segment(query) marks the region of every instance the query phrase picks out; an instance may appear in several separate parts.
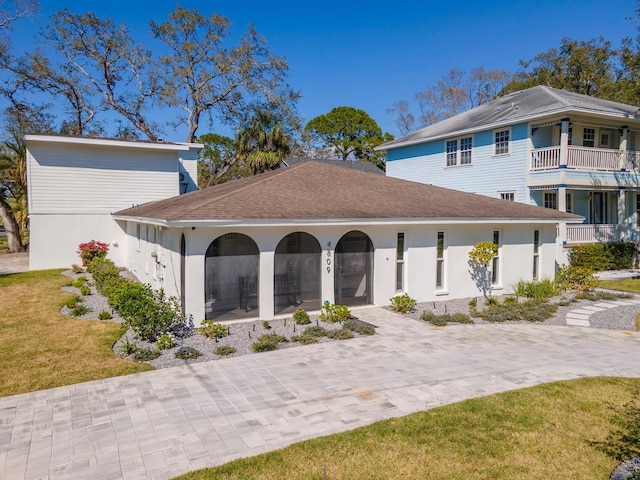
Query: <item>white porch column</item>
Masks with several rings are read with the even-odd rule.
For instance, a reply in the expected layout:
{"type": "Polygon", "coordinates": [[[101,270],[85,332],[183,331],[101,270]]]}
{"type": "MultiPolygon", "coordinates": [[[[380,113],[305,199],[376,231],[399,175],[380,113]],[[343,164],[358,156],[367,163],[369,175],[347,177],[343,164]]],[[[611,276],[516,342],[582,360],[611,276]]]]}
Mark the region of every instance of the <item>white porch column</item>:
{"type": "Polygon", "coordinates": [[[322,296],[321,301],[323,302],[327,301],[333,304],[335,301],[335,283],[334,279],[335,257],[334,259],[335,251],[331,246],[333,244],[329,242],[322,250],[321,269],[321,288],[322,296]]]}
{"type": "Polygon", "coordinates": [[[627,222],[626,207],[626,191],[623,187],[618,191],[617,208],[617,212],[618,224],[620,231],[620,241],[625,241],[627,236],[625,227],[627,222]]]}
{"type": "Polygon", "coordinates": [[[628,128],[627,126],[622,127],[622,131],[619,149],[621,152],[619,163],[620,170],[626,169],[629,170],[631,169],[626,165],[628,164],[627,160],[628,128]]]}
{"type": "Polygon", "coordinates": [[[569,128],[570,118],[563,118],[561,121],[560,152],[560,158],[559,160],[560,168],[566,168],[567,164],[568,155],[569,133],[569,128]]]}
{"type": "Polygon", "coordinates": [[[205,256],[200,252],[195,252],[191,249],[194,248],[194,242],[187,241],[186,245],[185,268],[185,314],[187,317],[191,316],[195,326],[198,327],[205,318],[205,301],[204,286],[205,270],[204,266],[205,260],[205,256]]]}
{"type": "Polygon", "coordinates": [[[566,200],[567,194],[567,190],[566,185],[562,184],[560,184],[558,189],[558,193],[557,204],[558,210],[562,212],[566,212],[567,210],[567,204],[566,200]]]}
{"type": "Polygon", "coordinates": [[[259,308],[260,318],[266,320],[270,320],[274,318],[274,271],[275,251],[261,251],[259,259],[259,308]]]}

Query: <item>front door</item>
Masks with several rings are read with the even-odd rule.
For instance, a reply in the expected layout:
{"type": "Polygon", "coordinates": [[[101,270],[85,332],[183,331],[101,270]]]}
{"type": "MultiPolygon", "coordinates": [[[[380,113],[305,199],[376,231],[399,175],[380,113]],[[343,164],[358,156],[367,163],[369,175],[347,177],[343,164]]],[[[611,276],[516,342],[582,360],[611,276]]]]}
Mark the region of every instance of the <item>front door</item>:
{"type": "Polygon", "coordinates": [[[607,223],[606,215],[607,209],[607,199],[606,192],[593,192],[592,196],[591,209],[591,224],[603,224],[607,223]]]}
{"type": "Polygon", "coordinates": [[[335,252],[335,267],[334,271],[335,291],[335,303],[345,305],[353,306],[371,304],[373,299],[372,293],[373,281],[373,250],[372,243],[367,235],[359,231],[351,231],[343,236],[337,244],[335,252]]]}

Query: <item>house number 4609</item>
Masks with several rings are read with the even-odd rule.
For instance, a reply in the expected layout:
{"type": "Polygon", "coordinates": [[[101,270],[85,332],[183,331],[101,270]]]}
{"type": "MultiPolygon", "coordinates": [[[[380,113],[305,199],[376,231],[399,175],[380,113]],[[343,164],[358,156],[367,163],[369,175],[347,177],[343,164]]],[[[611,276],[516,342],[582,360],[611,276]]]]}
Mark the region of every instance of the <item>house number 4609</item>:
{"type": "Polygon", "coordinates": [[[332,272],[331,271],[331,252],[329,251],[327,251],[327,257],[326,261],[327,267],[326,266],[327,272],[328,273],[332,272]]]}

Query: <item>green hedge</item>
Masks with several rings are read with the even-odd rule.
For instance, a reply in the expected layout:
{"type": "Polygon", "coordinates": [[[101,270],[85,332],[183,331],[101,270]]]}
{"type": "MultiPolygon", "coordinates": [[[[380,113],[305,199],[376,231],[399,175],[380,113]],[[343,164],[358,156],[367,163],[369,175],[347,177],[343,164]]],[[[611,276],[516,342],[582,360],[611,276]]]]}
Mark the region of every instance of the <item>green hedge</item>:
{"type": "Polygon", "coordinates": [[[581,245],[572,248],[569,254],[570,265],[578,267],[588,268],[594,271],[616,270],[633,268],[635,252],[635,247],[633,243],[615,242],[611,243],[601,243],[581,245]]]}

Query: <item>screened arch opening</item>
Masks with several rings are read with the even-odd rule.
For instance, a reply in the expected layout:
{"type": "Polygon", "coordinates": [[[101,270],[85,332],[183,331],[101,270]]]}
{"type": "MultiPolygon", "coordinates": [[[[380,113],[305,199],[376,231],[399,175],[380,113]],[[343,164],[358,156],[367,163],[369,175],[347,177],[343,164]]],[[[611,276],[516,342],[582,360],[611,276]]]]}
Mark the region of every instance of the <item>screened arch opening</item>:
{"type": "Polygon", "coordinates": [[[253,240],[244,234],[236,233],[229,233],[215,239],[209,246],[205,255],[205,319],[226,320],[259,316],[258,301],[258,295],[259,249],[253,240]]]}
{"type": "Polygon", "coordinates": [[[293,313],[298,307],[307,310],[318,310],[321,306],[321,248],[319,242],[311,235],[304,232],[294,232],[283,238],[276,247],[274,262],[274,313],[293,313]]]}
{"type": "Polygon", "coordinates": [[[369,237],[361,231],[350,231],[341,238],[336,246],[334,275],[335,289],[335,303],[353,306],[371,304],[373,300],[373,246],[369,237]]]}

